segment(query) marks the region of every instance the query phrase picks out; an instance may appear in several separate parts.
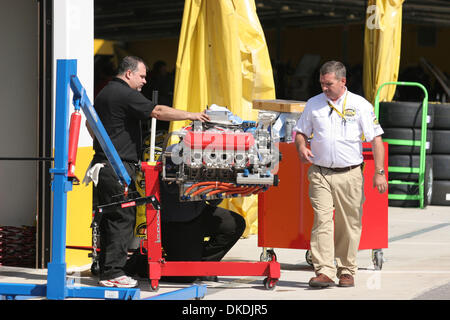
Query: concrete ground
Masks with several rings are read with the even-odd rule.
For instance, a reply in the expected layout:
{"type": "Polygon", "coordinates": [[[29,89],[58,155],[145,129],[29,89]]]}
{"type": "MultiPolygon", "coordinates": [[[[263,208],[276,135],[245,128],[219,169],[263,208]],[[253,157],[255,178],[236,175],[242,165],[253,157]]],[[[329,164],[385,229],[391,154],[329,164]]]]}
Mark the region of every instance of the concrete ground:
{"type": "MultiPolygon", "coordinates": [[[[267,300],[426,300],[450,300],[450,207],[429,206],[425,209],[389,207],[389,247],[383,250],[385,260],[381,270],[375,270],[371,260],[372,250],[365,250],[358,253],[359,270],[355,279],[356,285],[352,288],[335,287],[323,289],[313,289],[308,286],[309,279],[314,276],[313,268],[307,264],[305,258],[305,250],[289,249],[274,249],[281,268],[281,276],[274,290],[266,290],[263,285],[263,276],[220,276],[218,282],[203,282],[207,289],[206,295],[202,300],[225,300],[229,301],[248,300],[258,301],[267,300]]],[[[5,267],[0,269],[0,282],[46,284],[46,270],[5,267]]],[[[223,260],[229,261],[259,261],[262,248],[257,247],[257,236],[253,235],[247,238],[239,240],[223,260]]],[[[190,285],[160,282],[159,292],[150,292],[148,279],[139,279],[140,297],[145,299],[186,287],[190,285]]],[[[97,280],[86,270],[71,270],[68,274],[76,283],[85,286],[97,286],[97,280]]]]}

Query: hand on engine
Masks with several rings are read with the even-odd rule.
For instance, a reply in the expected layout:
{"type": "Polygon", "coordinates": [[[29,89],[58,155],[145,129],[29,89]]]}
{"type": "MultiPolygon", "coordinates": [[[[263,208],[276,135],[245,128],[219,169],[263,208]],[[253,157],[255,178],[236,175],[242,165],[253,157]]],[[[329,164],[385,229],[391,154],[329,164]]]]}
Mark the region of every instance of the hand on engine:
{"type": "Polygon", "coordinates": [[[202,122],[209,121],[210,119],[208,115],[204,112],[200,113],[190,113],[190,117],[189,120],[195,121],[197,120],[202,122]]]}

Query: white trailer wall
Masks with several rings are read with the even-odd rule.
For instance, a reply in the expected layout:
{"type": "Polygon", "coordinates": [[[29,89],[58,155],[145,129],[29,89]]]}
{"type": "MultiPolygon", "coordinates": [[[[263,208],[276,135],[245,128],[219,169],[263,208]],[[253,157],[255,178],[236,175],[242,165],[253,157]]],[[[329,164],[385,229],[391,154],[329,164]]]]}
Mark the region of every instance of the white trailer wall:
{"type": "MultiPolygon", "coordinates": [[[[2,73],[0,81],[0,157],[37,157],[37,147],[38,83],[38,6],[37,1],[23,0],[6,1],[0,0],[0,40],[2,44],[0,52],[0,69],[2,73]]],[[[11,225],[15,226],[28,225],[35,225],[36,219],[37,187],[37,161],[0,161],[0,225],[11,225]]]]}
{"type": "MultiPolygon", "coordinates": [[[[53,67],[54,91],[56,84],[56,60],[61,59],[77,59],[77,75],[89,98],[93,104],[94,45],[94,0],[55,0],[53,4],[53,54],[54,60],[53,67]]],[[[67,245],[86,246],[91,246],[91,231],[90,226],[92,219],[92,184],[87,187],[83,184],[73,186],[73,191],[68,193],[67,212],[67,245]]],[[[86,120],[82,112],[83,119],[79,139],[75,175],[82,180],[93,155],[92,140],[84,124],[86,120]]],[[[86,265],[91,263],[86,251],[69,249],[66,253],[66,261],[69,268],[86,265]]],[[[71,112],[73,107],[71,103],[71,112]]]]}

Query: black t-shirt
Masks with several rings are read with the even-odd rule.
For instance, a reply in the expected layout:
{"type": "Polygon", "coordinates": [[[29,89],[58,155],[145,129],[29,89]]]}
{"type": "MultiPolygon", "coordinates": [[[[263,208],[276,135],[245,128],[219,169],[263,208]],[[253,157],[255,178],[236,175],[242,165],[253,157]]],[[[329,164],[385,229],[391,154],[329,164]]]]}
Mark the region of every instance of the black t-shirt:
{"type": "MultiPolygon", "coordinates": [[[[133,89],[124,81],[118,78],[113,78],[99,93],[95,99],[94,103],[94,107],[105,129],[122,161],[137,163],[141,149],[141,135],[140,120],[148,120],[156,104],[146,98],[138,91],[133,89]]],[[[95,153],[94,162],[100,162],[107,159],[107,158],[98,141],[94,138],[94,149],[95,153]]]]}

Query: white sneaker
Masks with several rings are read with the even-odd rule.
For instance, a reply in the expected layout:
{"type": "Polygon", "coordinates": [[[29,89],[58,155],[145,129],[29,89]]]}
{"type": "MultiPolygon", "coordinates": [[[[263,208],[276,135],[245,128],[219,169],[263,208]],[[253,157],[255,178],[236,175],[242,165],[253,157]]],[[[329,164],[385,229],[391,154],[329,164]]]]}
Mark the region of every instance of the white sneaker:
{"type": "Polygon", "coordinates": [[[136,280],[124,275],[113,279],[107,280],[103,280],[99,281],[100,286],[109,287],[128,288],[132,288],[137,286],[137,280],[136,280]]]}

